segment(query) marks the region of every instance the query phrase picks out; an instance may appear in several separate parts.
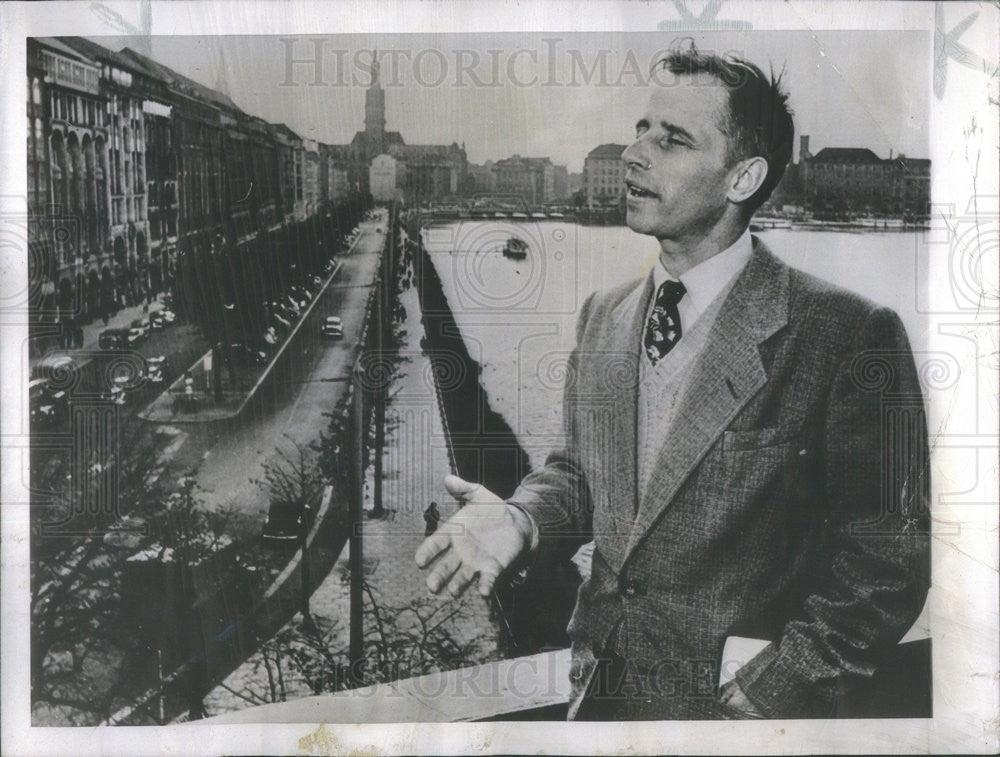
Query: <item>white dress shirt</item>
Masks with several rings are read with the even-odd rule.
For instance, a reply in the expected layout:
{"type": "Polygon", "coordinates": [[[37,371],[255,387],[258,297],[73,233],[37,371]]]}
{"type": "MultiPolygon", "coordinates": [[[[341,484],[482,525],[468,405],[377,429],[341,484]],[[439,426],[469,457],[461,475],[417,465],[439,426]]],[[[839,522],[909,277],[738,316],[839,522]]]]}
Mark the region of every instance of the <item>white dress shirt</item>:
{"type": "MultiPolygon", "coordinates": [[[[745,230],[743,234],[728,248],[695,266],[679,277],[686,290],[678,305],[682,336],[691,329],[699,318],[719,296],[727,292],[737,275],[744,267],[752,255],[752,242],[749,230],[745,230]]],[[[666,280],[678,281],[678,277],[672,276],[659,257],[653,269],[653,296],[647,307],[645,324],[652,312],[656,293],[666,280]]]]}

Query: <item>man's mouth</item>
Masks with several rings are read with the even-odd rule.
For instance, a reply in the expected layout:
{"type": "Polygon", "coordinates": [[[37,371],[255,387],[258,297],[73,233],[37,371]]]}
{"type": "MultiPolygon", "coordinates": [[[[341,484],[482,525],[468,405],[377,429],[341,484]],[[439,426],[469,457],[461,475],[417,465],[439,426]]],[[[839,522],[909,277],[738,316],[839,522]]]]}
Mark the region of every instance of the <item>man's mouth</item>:
{"type": "Polygon", "coordinates": [[[651,192],[636,184],[630,181],[626,181],[627,191],[629,197],[640,198],[651,198],[656,196],[655,193],[651,192]]]}

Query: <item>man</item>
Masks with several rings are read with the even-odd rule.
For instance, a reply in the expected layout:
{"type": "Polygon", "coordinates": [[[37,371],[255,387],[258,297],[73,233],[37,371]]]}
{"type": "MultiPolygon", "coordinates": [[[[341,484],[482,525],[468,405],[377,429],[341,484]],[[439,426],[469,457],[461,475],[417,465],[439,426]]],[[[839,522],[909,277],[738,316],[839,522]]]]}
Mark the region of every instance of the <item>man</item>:
{"type": "Polygon", "coordinates": [[[724,59],[689,49],[668,55],[632,144],[625,150],[628,225],[660,240],[660,261],[648,277],[590,297],[582,307],[567,375],[563,410],[567,445],[528,477],[506,503],[481,487],[450,476],[445,486],[466,505],[419,548],[416,557],[431,590],[459,594],[475,581],[486,596],[500,574],[539,548],[572,550],[593,538],[592,573],[580,588],[570,628],[573,660],[570,719],[666,719],[836,716],[847,693],[871,677],[920,613],[928,586],[926,431],[919,385],[904,330],[895,313],[787,267],[747,232],[749,219],[777,185],[792,153],[793,125],[781,84],[744,60],[724,59]],[[753,651],[725,661],[727,641],[753,651]]]}

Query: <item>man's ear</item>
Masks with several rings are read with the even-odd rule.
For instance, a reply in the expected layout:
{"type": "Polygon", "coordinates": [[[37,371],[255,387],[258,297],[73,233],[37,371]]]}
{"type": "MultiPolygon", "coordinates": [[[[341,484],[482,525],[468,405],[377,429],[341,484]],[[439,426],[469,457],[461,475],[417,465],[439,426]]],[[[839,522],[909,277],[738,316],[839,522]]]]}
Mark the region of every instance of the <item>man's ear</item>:
{"type": "Polygon", "coordinates": [[[738,204],[747,200],[759,189],[766,179],[768,171],[767,161],[763,157],[757,156],[742,161],[733,169],[732,182],[727,196],[730,201],[738,204]]]}

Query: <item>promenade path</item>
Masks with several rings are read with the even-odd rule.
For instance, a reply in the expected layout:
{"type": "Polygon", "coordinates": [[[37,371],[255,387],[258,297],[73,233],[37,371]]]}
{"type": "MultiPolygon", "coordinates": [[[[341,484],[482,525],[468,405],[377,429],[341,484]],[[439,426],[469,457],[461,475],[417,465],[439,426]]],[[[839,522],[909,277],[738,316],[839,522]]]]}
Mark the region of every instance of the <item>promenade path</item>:
{"type": "MultiPolygon", "coordinates": [[[[389,391],[391,399],[387,412],[386,454],[384,459],[383,500],[387,513],[384,518],[364,521],[363,558],[366,580],[378,604],[391,641],[400,639],[398,632],[412,624],[413,614],[400,609],[420,604],[419,612],[442,618],[456,607],[450,597],[433,597],[426,588],[423,575],[416,567],[412,557],[425,532],[424,510],[431,501],[437,501],[443,521],[455,511],[455,503],[443,488],[443,479],[451,470],[429,359],[421,350],[420,337],[424,334],[415,288],[404,291],[400,297],[407,314],[404,325],[407,334],[401,351],[404,362],[389,391]]],[[[328,648],[341,653],[345,664],[348,644],[349,590],[348,570],[349,548],[345,548],[338,563],[312,595],[310,608],[318,627],[329,630],[328,648]]],[[[459,611],[440,628],[460,643],[471,643],[469,666],[494,656],[497,636],[487,603],[472,591],[462,600],[459,611]]],[[[247,708],[251,699],[261,702],[269,700],[268,683],[261,652],[257,652],[204,699],[209,715],[247,708]]],[[[282,671],[287,700],[314,694],[285,658],[282,671]]],[[[371,510],[372,479],[366,485],[365,509],[371,510]]],[[[299,615],[276,636],[301,622],[299,615]]],[[[367,618],[365,633],[372,634],[372,619],[367,618]]]]}

